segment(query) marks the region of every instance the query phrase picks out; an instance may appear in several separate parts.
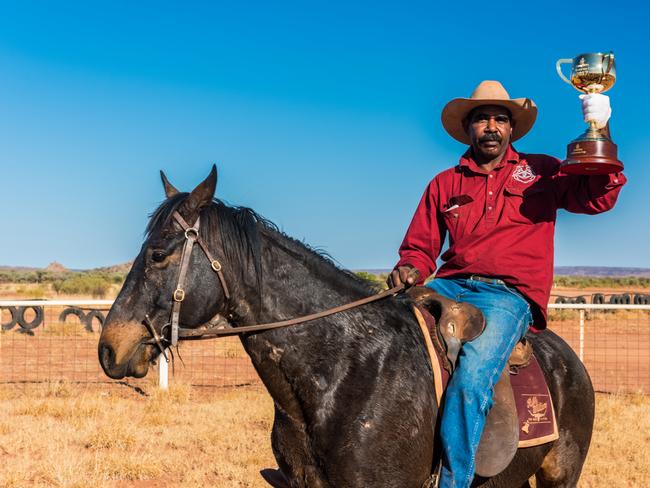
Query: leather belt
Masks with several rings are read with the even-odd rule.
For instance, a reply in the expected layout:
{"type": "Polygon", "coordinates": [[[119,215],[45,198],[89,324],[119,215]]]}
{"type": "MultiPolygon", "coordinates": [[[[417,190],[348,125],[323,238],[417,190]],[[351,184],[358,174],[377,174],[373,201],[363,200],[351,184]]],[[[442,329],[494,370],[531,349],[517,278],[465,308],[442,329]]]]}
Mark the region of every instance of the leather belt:
{"type": "Polygon", "coordinates": [[[478,275],[472,275],[467,279],[486,283],[493,284],[497,284],[507,286],[505,282],[503,280],[495,278],[486,277],[478,275]]]}

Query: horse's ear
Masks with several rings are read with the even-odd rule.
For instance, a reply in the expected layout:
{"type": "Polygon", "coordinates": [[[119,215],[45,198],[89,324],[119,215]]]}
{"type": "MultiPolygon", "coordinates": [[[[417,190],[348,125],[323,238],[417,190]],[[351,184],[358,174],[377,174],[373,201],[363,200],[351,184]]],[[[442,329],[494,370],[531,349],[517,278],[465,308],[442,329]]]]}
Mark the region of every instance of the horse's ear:
{"type": "Polygon", "coordinates": [[[179,192],[169,181],[163,171],[161,169],[160,174],[161,178],[165,192],[167,198],[170,198],[178,194],[179,192]]]}
{"type": "Polygon", "coordinates": [[[217,181],[217,174],[216,165],[213,165],[210,173],[207,178],[196,187],[190,194],[186,203],[189,208],[193,210],[198,210],[210,204],[214,198],[217,181]]]}

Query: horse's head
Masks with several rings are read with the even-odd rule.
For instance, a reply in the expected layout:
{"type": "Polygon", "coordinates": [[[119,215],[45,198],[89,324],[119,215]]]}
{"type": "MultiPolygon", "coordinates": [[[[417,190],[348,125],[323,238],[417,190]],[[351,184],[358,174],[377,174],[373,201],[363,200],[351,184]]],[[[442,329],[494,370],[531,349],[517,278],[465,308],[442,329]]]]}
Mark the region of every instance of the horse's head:
{"type": "Polygon", "coordinates": [[[172,334],[173,314],[177,313],[176,323],[182,323],[183,328],[197,328],[219,314],[225,316],[228,304],[228,294],[223,275],[219,276],[221,262],[225,262],[223,247],[215,244],[215,237],[206,237],[217,224],[216,213],[205,211],[218,204],[213,201],[217,178],[214,165],[210,175],[190,193],[181,193],[172,186],[161,171],[161,175],[167,198],[154,213],[148,226],[145,241],[105,322],[99,342],[98,350],[100,362],[107,376],[117,379],[127,376],[142,377],[147,373],[149,365],[161,352],[156,340],[166,346],[173,342],[172,334]],[[196,236],[202,236],[202,245],[193,245],[196,236]]]}

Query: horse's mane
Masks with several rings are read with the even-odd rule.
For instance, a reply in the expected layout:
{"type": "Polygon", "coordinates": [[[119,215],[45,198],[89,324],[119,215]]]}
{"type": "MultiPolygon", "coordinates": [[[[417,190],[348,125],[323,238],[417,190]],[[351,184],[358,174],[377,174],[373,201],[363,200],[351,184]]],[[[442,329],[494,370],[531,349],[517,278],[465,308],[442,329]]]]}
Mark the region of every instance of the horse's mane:
{"type": "MultiPolygon", "coordinates": [[[[245,267],[252,267],[256,277],[258,290],[261,294],[262,282],[262,256],[261,249],[262,237],[266,236],[285,251],[301,260],[308,266],[318,271],[319,276],[328,280],[339,280],[343,274],[359,293],[367,294],[376,291],[376,285],[337,265],[331,256],[322,250],[310,246],[304,242],[291,237],[284,233],[272,222],[248,207],[230,206],[218,199],[214,199],[211,204],[200,211],[200,235],[210,248],[221,246],[228,262],[236,262],[245,267]]],[[[179,193],[162,202],[160,206],[151,214],[146,230],[145,238],[165,232],[174,212],[179,209],[190,193],[179,193]]]]}

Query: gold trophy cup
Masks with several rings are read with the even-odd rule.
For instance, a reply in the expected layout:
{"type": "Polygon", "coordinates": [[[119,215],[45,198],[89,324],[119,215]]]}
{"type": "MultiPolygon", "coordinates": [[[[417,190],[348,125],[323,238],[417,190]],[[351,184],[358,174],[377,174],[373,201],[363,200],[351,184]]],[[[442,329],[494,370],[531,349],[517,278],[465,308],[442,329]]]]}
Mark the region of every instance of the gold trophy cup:
{"type": "MultiPolygon", "coordinates": [[[[596,121],[588,121],[589,127],[586,132],[567,145],[567,159],[562,162],[561,169],[562,173],[587,175],[614,173],[623,170],[623,163],[617,159],[617,147],[611,140],[609,136],[609,128],[598,129],[596,121]]],[[[613,52],[605,54],[601,53],[592,53],[582,54],[574,58],[558,60],[556,64],[557,71],[562,80],[571,85],[579,91],[586,93],[602,93],[608,90],[614,85],[616,78],[616,71],[613,52]],[[567,79],[562,71],[562,64],[572,64],[570,79],[567,79]]]]}

